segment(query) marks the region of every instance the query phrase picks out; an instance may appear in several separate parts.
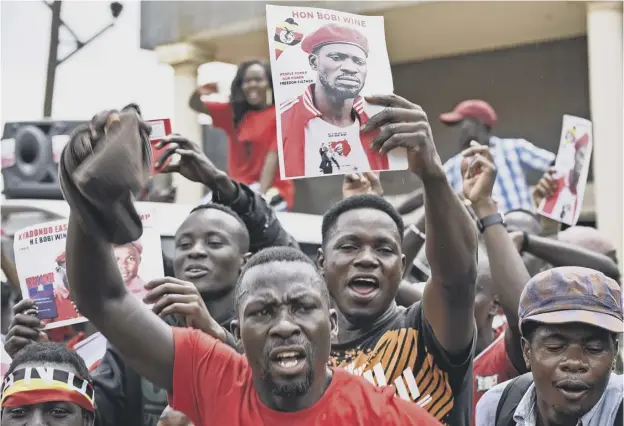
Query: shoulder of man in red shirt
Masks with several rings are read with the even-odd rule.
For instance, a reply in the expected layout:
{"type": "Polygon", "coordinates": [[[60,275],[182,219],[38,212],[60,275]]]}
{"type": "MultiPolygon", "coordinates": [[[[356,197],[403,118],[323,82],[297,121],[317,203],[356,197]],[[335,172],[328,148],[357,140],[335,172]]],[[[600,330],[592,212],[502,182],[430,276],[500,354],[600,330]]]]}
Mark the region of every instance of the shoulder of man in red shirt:
{"type": "Polygon", "coordinates": [[[357,412],[368,411],[367,415],[358,418],[376,425],[391,426],[407,425],[436,426],[442,424],[424,409],[415,403],[406,401],[396,396],[396,390],[391,386],[378,387],[372,384],[362,377],[351,374],[345,370],[339,369],[334,369],[334,380],[338,380],[337,393],[345,395],[345,398],[338,395],[332,395],[331,401],[335,404],[344,404],[344,398],[351,402],[357,412]]]}

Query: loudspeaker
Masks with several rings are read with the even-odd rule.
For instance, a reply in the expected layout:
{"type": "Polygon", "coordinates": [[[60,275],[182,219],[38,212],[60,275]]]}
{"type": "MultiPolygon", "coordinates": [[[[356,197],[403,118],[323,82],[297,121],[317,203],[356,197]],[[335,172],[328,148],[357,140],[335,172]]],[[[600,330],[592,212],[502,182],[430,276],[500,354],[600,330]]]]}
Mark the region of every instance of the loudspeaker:
{"type": "Polygon", "coordinates": [[[63,121],[43,120],[30,122],[10,122],[5,124],[0,147],[2,154],[2,174],[4,186],[3,194],[7,198],[58,199],[62,201],[63,197],[58,179],[58,164],[61,153],[68,140],[71,133],[77,126],[87,123],[86,121],[63,121]]]}

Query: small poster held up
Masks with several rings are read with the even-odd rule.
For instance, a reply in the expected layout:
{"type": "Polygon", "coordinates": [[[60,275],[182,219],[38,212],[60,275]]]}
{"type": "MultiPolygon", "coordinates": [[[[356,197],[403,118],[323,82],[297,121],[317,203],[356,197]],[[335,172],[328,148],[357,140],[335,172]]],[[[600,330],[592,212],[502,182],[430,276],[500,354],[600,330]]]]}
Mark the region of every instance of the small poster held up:
{"type": "MultiPolygon", "coordinates": [[[[68,220],[58,220],[25,228],[15,233],[14,244],[15,262],[23,298],[32,299],[38,307],[39,317],[46,325],[45,330],[89,321],[80,314],[71,298],[66,268],[66,239],[68,220]]],[[[131,293],[142,299],[148,293],[143,286],[150,280],[164,276],[164,268],[162,258],[160,234],[154,227],[152,213],[141,213],[144,231],[140,239],[131,243],[114,247],[118,266],[123,280],[131,293]]]]}
{"type": "Polygon", "coordinates": [[[266,12],[274,94],[277,110],[277,145],[281,178],[285,179],[388,170],[407,170],[406,149],[396,149],[384,155],[370,149],[371,143],[380,131],[361,132],[361,127],[374,115],[382,111],[384,107],[367,102],[364,96],[393,93],[393,84],[390,64],[385,41],[384,18],[380,16],[365,16],[329,10],[296,6],[278,6],[266,5],[266,12]]]}
{"type": "Polygon", "coordinates": [[[592,126],[591,121],[581,118],[568,115],[564,115],[560,144],[555,164],[556,172],[553,176],[557,186],[554,192],[549,198],[542,200],[537,213],[570,226],[576,225],[580,215],[589,169],[593,145],[592,126]]]}

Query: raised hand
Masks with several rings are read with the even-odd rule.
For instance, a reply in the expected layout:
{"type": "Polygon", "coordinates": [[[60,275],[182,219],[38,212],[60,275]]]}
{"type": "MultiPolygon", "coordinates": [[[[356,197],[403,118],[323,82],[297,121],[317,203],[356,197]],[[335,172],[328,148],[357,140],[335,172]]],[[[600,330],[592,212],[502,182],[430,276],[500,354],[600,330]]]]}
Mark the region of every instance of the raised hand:
{"type": "Polygon", "coordinates": [[[367,194],[379,195],[380,196],[384,193],[379,178],[379,173],[371,172],[366,172],[362,173],[345,174],[342,186],[343,199],[356,195],[367,194]]]}
{"type": "Polygon", "coordinates": [[[226,337],[226,332],[211,316],[197,289],[192,283],[171,277],[166,277],[153,280],[146,284],[145,288],[150,290],[144,299],[145,303],[154,304],[152,311],[162,318],[171,315],[177,316],[183,318],[187,326],[198,329],[215,338],[225,341],[226,337]]]}
{"type": "Polygon", "coordinates": [[[19,351],[32,342],[44,342],[49,340],[47,335],[43,330],[45,324],[38,318],[38,310],[33,300],[29,299],[24,299],[13,307],[14,317],[11,323],[7,334],[4,348],[9,356],[14,357],[19,351]]]}
{"type": "Polygon", "coordinates": [[[490,200],[492,196],[492,191],[496,178],[497,170],[494,164],[493,158],[488,146],[484,146],[472,141],[470,147],[462,152],[462,159],[461,168],[463,179],[463,196],[474,205],[482,201],[490,200]]]}
{"type": "Polygon", "coordinates": [[[433,176],[443,176],[444,172],[434,142],[430,125],[426,114],[421,107],[399,96],[393,94],[366,97],[366,100],[372,104],[381,105],[386,107],[383,111],[371,117],[361,131],[368,132],[379,128],[380,132],[374,139],[370,148],[375,151],[385,154],[394,149],[399,147],[407,149],[408,169],[423,179],[433,176]]]}
{"type": "Polygon", "coordinates": [[[548,171],[546,171],[537,184],[534,188],[532,193],[532,197],[534,205],[538,207],[542,200],[550,197],[555,191],[557,187],[554,177],[557,171],[554,167],[550,167],[548,171]]]}
{"type": "Polygon", "coordinates": [[[164,138],[157,144],[157,148],[168,147],[158,161],[155,167],[158,169],[170,159],[172,155],[176,154],[180,156],[180,161],[176,165],[170,164],[164,167],[161,172],[166,173],[179,173],[183,176],[192,181],[202,183],[209,187],[217,180],[221,178],[227,178],[226,174],[215,166],[203,152],[197,144],[178,134],[173,134],[164,138]]]}

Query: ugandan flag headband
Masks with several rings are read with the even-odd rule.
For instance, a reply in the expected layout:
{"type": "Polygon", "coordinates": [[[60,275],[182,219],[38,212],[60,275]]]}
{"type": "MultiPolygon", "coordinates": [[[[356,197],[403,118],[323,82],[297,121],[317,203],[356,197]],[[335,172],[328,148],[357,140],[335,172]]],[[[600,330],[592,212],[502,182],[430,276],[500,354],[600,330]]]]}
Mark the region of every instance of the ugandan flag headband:
{"type": "Polygon", "coordinates": [[[28,367],[14,371],[7,375],[3,381],[1,407],[16,407],[54,401],[64,401],[74,403],[91,412],[95,412],[94,399],[94,389],[91,382],[64,370],[41,367],[28,367]]]}

